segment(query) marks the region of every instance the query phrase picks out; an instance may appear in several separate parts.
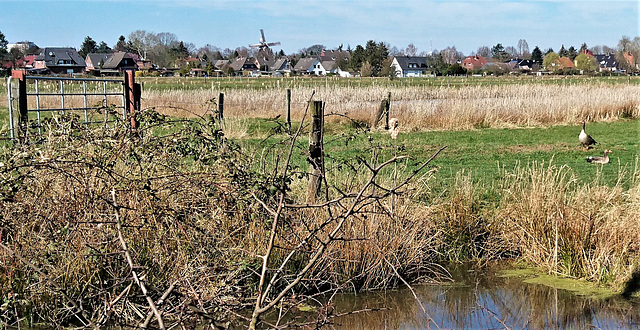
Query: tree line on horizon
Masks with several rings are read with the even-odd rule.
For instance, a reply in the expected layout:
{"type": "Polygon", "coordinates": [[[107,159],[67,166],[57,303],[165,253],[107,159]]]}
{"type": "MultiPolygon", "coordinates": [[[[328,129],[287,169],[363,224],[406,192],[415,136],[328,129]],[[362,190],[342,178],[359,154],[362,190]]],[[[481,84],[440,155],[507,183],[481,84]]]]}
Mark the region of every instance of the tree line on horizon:
{"type": "MultiPolygon", "coordinates": [[[[233,60],[240,57],[268,56],[274,58],[287,57],[294,66],[301,58],[317,56],[328,47],[320,44],[316,44],[288,55],[282,50],[274,54],[270,49],[268,53],[259,53],[258,49],[242,46],[234,49],[226,48],[222,49],[210,44],[198,48],[192,43],[181,41],[175,34],[168,32],[155,33],[142,30],[137,30],[130,33],[127,40],[124,35],[120,35],[116,43],[111,48],[104,40],[99,43],[87,35],[77,52],[84,58],[89,53],[108,53],[121,51],[135,54],[161,67],[176,67],[188,57],[196,57],[207,62],[215,60],[233,60]]],[[[349,57],[339,56],[336,60],[338,67],[343,70],[360,72],[364,76],[392,76],[390,66],[393,56],[419,56],[427,58],[427,64],[436,75],[460,74],[466,71],[458,64],[466,56],[453,45],[438,51],[421,52],[411,43],[405,48],[400,49],[385,42],[377,42],[370,40],[363,46],[358,44],[355,48],[339,46],[334,50],[349,52],[349,57]]],[[[500,42],[493,46],[481,46],[469,56],[477,55],[502,62],[517,58],[522,59],[530,59],[544,66],[562,57],[566,57],[588,71],[597,70],[597,63],[587,56],[580,56],[587,53],[596,54],[615,54],[617,60],[625,70],[634,72],[640,62],[640,36],[633,37],[623,36],[618,42],[617,48],[600,45],[589,48],[584,42],[578,50],[573,46],[566,48],[563,44],[557,53],[551,47],[543,50],[537,45],[531,52],[526,39],[519,39],[517,46],[503,46],[500,42]],[[624,54],[631,54],[633,64],[626,60],[624,54]]],[[[27,54],[39,54],[39,47],[32,47],[23,52],[17,49],[7,50],[7,40],[0,30],[0,60],[16,61],[27,54]]],[[[213,70],[213,66],[209,65],[205,70],[213,70]]]]}

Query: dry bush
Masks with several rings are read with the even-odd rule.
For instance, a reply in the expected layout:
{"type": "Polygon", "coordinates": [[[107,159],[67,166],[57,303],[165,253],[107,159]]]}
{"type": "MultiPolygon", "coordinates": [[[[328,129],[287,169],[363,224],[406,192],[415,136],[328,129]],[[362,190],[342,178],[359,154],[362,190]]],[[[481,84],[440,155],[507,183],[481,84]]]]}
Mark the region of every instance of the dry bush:
{"type": "Polygon", "coordinates": [[[0,312],[2,324],[9,325],[22,321],[80,325],[143,324],[149,308],[139,288],[130,278],[136,271],[156,302],[165,291],[169,295],[159,307],[167,319],[190,322],[202,316],[215,321],[227,319],[232,311],[238,309],[250,283],[251,251],[255,251],[264,232],[264,212],[246,197],[246,191],[253,183],[244,166],[229,166],[242,157],[220,138],[207,122],[170,123],[183,128],[159,138],[150,133],[151,125],[169,125],[155,113],[149,112],[142,116],[142,137],[132,137],[126,129],[100,130],[50,129],[47,139],[3,152],[0,161],[0,219],[2,226],[2,276],[0,280],[1,294],[9,299],[0,312]],[[135,265],[129,266],[118,238],[120,231],[135,265]],[[122,231],[115,225],[122,221],[122,231]]]}

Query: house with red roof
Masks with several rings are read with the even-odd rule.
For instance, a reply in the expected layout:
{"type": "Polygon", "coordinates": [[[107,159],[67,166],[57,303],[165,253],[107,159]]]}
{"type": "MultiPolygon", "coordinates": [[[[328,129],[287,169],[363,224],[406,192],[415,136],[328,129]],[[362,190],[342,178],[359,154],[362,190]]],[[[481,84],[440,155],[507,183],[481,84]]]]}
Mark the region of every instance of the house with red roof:
{"type": "Polygon", "coordinates": [[[570,69],[574,68],[574,64],[572,60],[570,58],[566,57],[561,57],[558,59],[559,63],[560,69],[570,69]]]}
{"type": "Polygon", "coordinates": [[[465,58],[462,62],[462,67],[469,71],[474,71],[479,70],[489,62],[482,56],[478,55],[473,55],[465,58]]]}

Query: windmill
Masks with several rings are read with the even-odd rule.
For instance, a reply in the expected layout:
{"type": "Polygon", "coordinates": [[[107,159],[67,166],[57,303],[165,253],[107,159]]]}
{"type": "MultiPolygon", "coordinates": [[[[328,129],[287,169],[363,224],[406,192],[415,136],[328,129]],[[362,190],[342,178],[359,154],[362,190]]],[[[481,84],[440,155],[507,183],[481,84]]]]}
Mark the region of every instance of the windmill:
{"type": "Polygon", "coordinates": [[[263,29],[260,29],[261,33],[260,43],[256,44],[252,44],[248,46],[256,48],[258,48],[260,52],[261,51],[265,49],[271,49],[268,47],[273,46],[280,45],[280,42],[275,42],[267,43],[264,34],[263,29]]]}

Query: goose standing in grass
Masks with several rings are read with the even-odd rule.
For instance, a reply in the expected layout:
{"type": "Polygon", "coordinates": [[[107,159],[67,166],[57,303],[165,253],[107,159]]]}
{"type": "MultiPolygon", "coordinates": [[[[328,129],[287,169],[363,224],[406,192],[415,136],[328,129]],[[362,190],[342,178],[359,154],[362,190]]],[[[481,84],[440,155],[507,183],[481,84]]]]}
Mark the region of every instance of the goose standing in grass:
{"type": "Polygon", "coordinates": [[[609,163],[610,160],[608,154],[613,152],[612,151],[608,149],[604,151],[604,156],[591,156],[587,157],[586,161],[590,163],[602,164],[606,164],[609,163]]]}
{"type": "Polygon", "coordinates": [[[583,148],[583,150],[587,150],[589,149],[591,145],[594,145],[598,143],[590,136],[586,133],[585,129],[585,125],[586,125],[585,121],[582,121],[582,129],[579,135],[579,140],[583,148]]]}
{"type": "Polygon", "coordinates": [[[390,119],[389,120],[389,130],[392,139],[397,139],[398,133],[399,135],[399,122],[397,118],[392,118],[390,119]]]}

